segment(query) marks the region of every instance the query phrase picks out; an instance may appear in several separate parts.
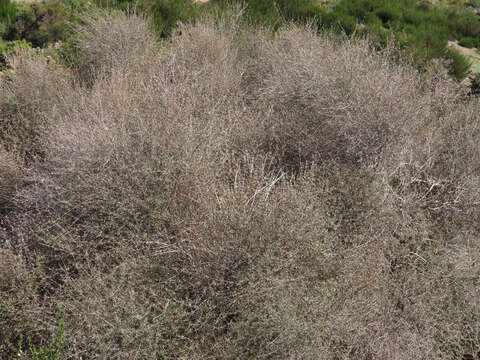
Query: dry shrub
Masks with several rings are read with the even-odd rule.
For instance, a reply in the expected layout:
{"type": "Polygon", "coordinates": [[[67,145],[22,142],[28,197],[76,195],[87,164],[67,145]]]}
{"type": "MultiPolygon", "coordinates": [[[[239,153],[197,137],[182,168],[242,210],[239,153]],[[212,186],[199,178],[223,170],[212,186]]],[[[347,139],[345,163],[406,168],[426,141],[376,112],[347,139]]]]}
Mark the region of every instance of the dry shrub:
{"type": "Polygon", "coordinates": [[[436,339],[432,345],[437,352],[437,357],[443,357],[447,354],[478,354],[479,348],[478,315],[478,285],[474,279],[478,271],[477,261],[479,254],[478,243],[471,238],[478,232],[479,206],[480,194],[478,190],[479,148],[472,139],[477,136],[479,119],[475,109],[479,104],[475,101],[467,103],[451,103],[443,114],[429,122],[414,135],[397,142],[387,166],[377,177],[383,182],[384,201],[379,209],[385,221],[377,231],[381,236],[392,274],[403,290],[398,295],[405,312],[423,332],[423,338],[436,339]]]}
{"type": "Polygon", "coordinates": [[[15,191],[13,211],[5,220],[13,256],[21,258],[26,278],[31,280],[25,301],[6,310],[10,328],[16,315],[25,325],[18,331],[34,335],[39,344],[53,337],[60,309],[67,311],[66,350],[68,358],[140,358],[399,359],[456,358],[479,351],[478,236],[479,162],[477,102],[463,103],[456,88],[441,78],[423,91],[413,69],[393,64],[363,41],[336,42],[332,38],[292,26],[278,31],[274,38],[266,31],[239,28],[237,14],[182,27],[169,44],[158,45],[141,17],[97,13],[79,31],[79,68],[88,69],[79,85],[47,79],[68,79],[68,75],[48,67],[26,70],[3,89],[14,106],[9,118],[22,119],[24,109],[32,107],[24,81],[43,73],[44,86],[61,89],[38,99],[42,125],[35,128],[37,145],[43,156],[32,164],[30,184],[15,191]]]}
{"type": "Polygon", "coordinates": [[[261,109],[263,117],[252,135],[266,151],[281,157],[281,163],[289,166],[308,161],[328,161],[349,163],[362,162],[376,163],[385,149],[396,138],[403,135],[416,117],[424,118],[428,116],[429,104],[416,90],[417,82],[411,69],[392,65],[389,61],[375,56],[367,41],[346,41],[339,43],[327,36],[316,36],[314,32],[295,28],[278,31],[274,42],[257,40],[256,58],[251,62],[251,70],[259,83],[255,83],[248,93],[261,109]],[[415,110],[410,109],[415,102],[415,110]]]}
{"type": "Polygon", "coordinates": [[[16,255],[11,251],[6,249],[1,249],[0,254],[1,254],[0,261],[0,277],[2,281],[1,291],[7,299],[8,295],[13,295],[15,291],[22,287],[23,275],[25,275],[25,265],[22,258],[16,255]],[[11,294],[7,293],[11,291],[11,294]]]}
{"type": "Polygon", "coordinates": [[[2,95],[0,99],[0,139],[5,150],[24,158],[27,162],[34,157],[40,155],[43,151],[39,142],[39,137],[48,121],[47,117],[63,99],[69,95],[69,82],[70,78],[67,72],[53,63],[49,64],[46,58],[32,51],[28,51],[16,56],[16,74],[10,78],[4,77],[0,78],[0,90],[2,95]]]}
{"type": "MultiPolygon", "coordinates": [[[[218,70],[200,54],[193,59],[187,45],[175,52],[153,55],[154,44],[142,47],[143,55],[136,52],[137,59],[144,58],[143,71],[138,71],[138,67],[125,67],[124,63],[114,66],[86,88],[72,88],[69,93],[71,97],[60,100],[55,112],[51,112],[47,129],[43,134],[42,144],[47,150],[42,163],[38,165],[36,182],[16,196],[17,216],[14,221],[17,244],[23,240],[29,264],[42,263],[42,283],[47,301],[59,307],[63,304],[78,316],[81,304],[92,296],[89,291],[78,293],[83,284],[102,280],[111,270],[143,254],[153,256],[157,250],[172,244],[173,252],[179,252],[175,245],[187,215],[195,205],[193,197],[199,194],[183,193],[191,190],[197,177],[207,182],[218,175],[212,162],[221,156],[216,134],[226,131],[211,121],[203,122],[196,115],[209,108],[227,114],[231,85],[226,76],[196,78],[199,73],[218,70]],[[175,63],[185,64],[187,60],[198,67],[198,73],[175,63]],[[219,98],[207,96],[210,91],[225,97],[223,103],[217,104],[219,98]],[[206,103],[201,109],[200,99],[206,103]]],[[[175,333],[175,326],[161,336],[156,333],[166,322],[178,320],[173,315],[170,321],[157,316],[152,321],[151,347],[145,347],[132,338],[137,329],[127,321],[115,327],[131,346],[131,353],[122,344],[118,345],[118,336],[112,336],[99,326],[97,316],[85,312],[84,325],[75,334],[75,341],[70,341],[73,353],[89,352],[93,356],[125,358],[127,353],[145,356],[157,358],[158,335],[166,341],[178,336],[180,348],[192,341],[184,335],[175,333]],[[123,349],[116,355],[107,356],[119,346],[123,349]],[[89,328],[98,336],[92,338],[89,328]]],[[[188,285],[179,284],[178,294],[167,289],[161,280],[158,288],[165,288],[167,304],[178,297],[188,302],[188,285]]],[[[133,317],[157,307],[154,298],[146,298],[131,307],[133,317]]],[[[174,266],[182,256],[177,255],[177,259],[160,258],[161,270],[174,266]]],[[[125,283],[129,290],[138,286],[149,286],[159,280],[144,281],[141,277],[139,282],[125,283]]],[[[100,304],[105,293],[100,289],[98,294],[91,290],[100,304]]],[[[177,347],[170,344],[164,352],[175,353],[177,347]]],[[[223,67],[235,74],[231,61],[223,67]]],[[[29,314],[29,319],[45,317],[38,314],[29,314]]],[[[119,305],[119,310],[131,305],[119,305]]],[[[218,58],[219,65],[225,59],[218,58]]],[[[219,122],[224,119],[212,118],[219,122]]]]}
{"type": "Polygon", "coordinates": [[[152,359],[178,357],[190,353],[188,347],[194,330],[189,316],[191,305],[175,293],[175,289],[170,289],[158,279],[168,274],[163,273],[163,264],[152,263],[150,254],[145,253],[142,257],[135,257],[109,269],[109,271],[92,271],[79,278],[69,280],[66,285],[67,291],[57,298],[57,306],[62,307],[70,314],[66,335],[70,354],[81,354],[85,358],[118,359],[152,359]]]}
{"type": "Polygon", "coordinates": [[[107,74],[115,68],[129,68],[133,72],[141,72],[144,59],[141,58],[150,53],[156,47],[155,37],[149,29],[148,23],[139,15],[126,16],[123,12],[98,10],[83,17],[82,25],[76,26],[76,37],[74,43],[74,50],[68,59],[76,73],[78,80],[87,85],[92,84],[95,78],[101,74],[107,74]]]}
{"type": "Polygon", "coordinates": [[[35,316],[33,321],[29,321],[28,313],[42,314],[46,312],[49,307],[41,303],[39,294],[41,289],[36,286],[35,275],[29,269],[24,257],[15,250],[4,248],[7,244],[2,244],[0,251],[0,296],[1,300],[0,305],[0,357],[3,359],[20,359],[18,345],[21,340],[23,335],[27,333],[38,340],[37,334],[41,332],[44,337],[51,337],[45,330],[40,316],[35,316]]]}
{"type": "Polygon", "coordinates": [[[22,167],[13,158],[13,156],[0,147],[0,209],[3,210],[7,208],[12,197],[18,186],[20,186],[22,182],[23,178],[23,174],[22,167]]]}

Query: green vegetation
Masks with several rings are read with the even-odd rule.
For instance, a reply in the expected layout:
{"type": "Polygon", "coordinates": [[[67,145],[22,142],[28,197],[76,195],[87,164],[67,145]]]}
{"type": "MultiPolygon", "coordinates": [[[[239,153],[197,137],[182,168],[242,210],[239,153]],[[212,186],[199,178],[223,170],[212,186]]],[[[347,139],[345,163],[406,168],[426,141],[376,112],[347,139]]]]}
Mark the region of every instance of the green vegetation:
{"type": "Polygon", "coordinates": [[[480,0],[469,0],[465,2],[465,5],[470,6],[475,8],[479,8],[480,6],[480,0]]]}
{"type": "Polygon", "coordinates": [[[1,0],[0,3],[0,37],[4,36],[9,30],[9,27],[15,22],[17,15],[17,9],[14,3],[11,3],[10,0],[1,0]]]}
{"type": "Polygon", "coordinates": [[[82,0],[57,0],[22,3],[14,3],[9,0],[1,0],[0,5],[0,70],[4,64],[4,56],[15,49],[19,49],[18,45],[27,42],[34,47],[39,47],[43,48],[65,40],[69,37],[72,32],[71,25],[78,22],[78,16],[86,11],[89,7],[88,3],[82,0]]]}
{"type": "Polygon", "coordinates": [[[0,39],[0,69],[1,69],[6,66],[7,63],[6,54],[16,53],[30,49],[31,45],[27,41],[23,40],[7,41],[1,41],[0,39]]]}
{"type": "Polygon", "coordinates": [[[470,37],[464,37],[459,40],[459,45],[469,48],[474,48],[478,46],[478,41],[476,38],[470,37]]]}
{"type": "Polygon", "coordinates": [[[31,338],[28,338],[27,341],[32,358],[32,360],[59,360],[63,358],[62,353],[63,340],[64,332],[64,325],[65,321],[63,313],[59,321],[59,324],[57,338],[55,343],[50,345],[44,346],[37,348],[32,342],[31,338]]]}
{"type": "Polygon", "coordinates": [[[166,37],[170,35],[172,31],[176,26],[178,22],[184,22],[194,21],[196,17],[198,17],[200,13],[200,8],[191,1],[193,0],[140,0],[137,5],[140,10],[148,14],[152,14],[154,26],[157,33],[162,37],[166,37]]]}
{"type": "Polygon", "coordinates": [[[78,22],[78,16],[84,12],[88,7],[87,3],[83,2],[54,0],[50,1],[36,2],[28,4],[22,4],[18,5],[18,15],[14,27],[10,33],[6,38],[8,40],[15,40],[24,39],[30,42],[34,47],[44,47],[66,39],[71,32],[71,24],[78,22]]]}
{"type": "Polygon", "coordinates": [[[472,64],[471,60],[468,59],[464,56],[457,50],[454,48],[448,48],[447,51],[446,57],[452,61],[450,68],[450,74],[455,78],[460,80],[465,78],[468,74],[472,64]]]}
{"type": "Polygon", "coordinates": [[[20,333],[17,338],[17,342],[15,343],[11,340],[12,333],[5,333],[5,330],[11,330],[7,329],[0,330],[0,354],[4,355],[7,354],[18,359],[27,357],[33,360],[59,360],[64,358],[62,354],[65,320],[64,312],[63,312],[58,325],[58,330],[56,339],[53,344],[47,345],[40,344],[38,349],[31,337],[27,337],[26,343],[24,340],[23,334],[20,333]]]}
{"type": "MultiPolygon", "coordinates": [[[[421,75],[412,62],[403,62],[396,49],[379,47],[377,41],[318,32],[317,25],[284,24],[271,18],[267,29],[249,11],[214,3],[195,7],[192,23],[162,28],[135,12],[101,10],[85,13],[71,30],[75,33],[57,49],[26,49],[15,56],[15,69],[0,76],[0,359],[195,359],[456,359],[478,357],[480,350],[480,300],[478,282],[480,271],[480,114],[480,99],[449,77],[440,61],[421,75]]],[[[451,76],[463,78],[469,66],[455,51],[447,51],[444,59],[452,61],[451,76]]],[[[389,9],[374,16],[399,20],[389,9]]],[[[280,2],[276,14],[286,14],[289,4],[280,2]]]]}
{"type": "Polygon", "coordinates": [[[13,3],[9,0],[2,0],[0,3],[0,21],[3,23],[10,23],[15,21],[16,15],[16,7],[14,3],[13,3]]]}

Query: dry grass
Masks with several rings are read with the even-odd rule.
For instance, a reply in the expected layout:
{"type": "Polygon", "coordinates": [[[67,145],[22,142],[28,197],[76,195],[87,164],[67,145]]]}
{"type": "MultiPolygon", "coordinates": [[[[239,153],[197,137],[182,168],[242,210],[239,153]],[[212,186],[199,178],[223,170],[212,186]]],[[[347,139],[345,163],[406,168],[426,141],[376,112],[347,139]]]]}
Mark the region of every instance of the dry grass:
{"type": "Polygon", "coordinates": [[[339,41],[296,26],[279,30],[273,39],[268,31],[250,31],[238,26],[237,11],[221,19],[210,19],[185,27],[167,43],[157,44],[143,18],[103,14],[89,17],[79,32],[79,61],[69,72],[26,55],[14,81],[1,83],[1,125],[14,123],[28,129],[28,138],[14,131],[18,127],[8,125],[2,140],[6,155],[1,155],[1,201],[9,201],[2,214],[4,263],[0,263],[1,302],[0,327],[10,340],[0,351],[2,357],[15,358],[15,345],[21,333],[39,344],[53,342],[60,311],[66,310],[65,357],[75,359],[157,359],[161,358],[204,359],[450,359],[480,352],[479,241],[480,159],[478,101],[464,102],[458,89],[445,79],[434,79],[426,88],[408,66],[393,65],[386,56],[373,51],[367,41],[339,41]]]}

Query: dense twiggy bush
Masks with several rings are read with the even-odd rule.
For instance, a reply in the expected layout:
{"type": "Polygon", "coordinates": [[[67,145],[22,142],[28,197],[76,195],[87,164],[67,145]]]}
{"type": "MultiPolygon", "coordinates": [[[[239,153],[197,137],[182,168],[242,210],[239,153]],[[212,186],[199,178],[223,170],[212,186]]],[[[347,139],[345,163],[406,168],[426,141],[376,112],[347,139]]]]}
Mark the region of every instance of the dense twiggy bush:
{"type": "Polygon", "coordinates": [[[476,354],[480,349],[478,276],[480,251],[478,243],[480,158],[477,100],[468,102],[453,82],[435,76],[424,84],[409,66],[395,65],[364,41],[340,41],[307,28],[285,27],[275,32],[241,28],[241,14],[235,13],[181,27],[168,43],[157,44],[142,17],[105,14],[88,17],[79,32],[76,63],[71,73],[28,57],[18,75],[2,84],[2,125],[13,121],[32,130],[30,137],[23,137],[11,126],[4,127],[2,143],[8,152],[0,157],[0,167],[12,175],[0,177],[1,195],[9,204],[0,224],[0,245],[16,265],[10,275],[0,262],[1,300],[0,326],[9,339],[0,339],[0,355],[12,358],[20,335],[29,336],[35,344],[51,343],[55,339],[59,312],[66,311],[64,350],[67,358],[134,359],[180,358],[359,359],[447,359],[476,354]],[[32,149],[36,150],[27,163],[19,160],[32,149]],[[27,87],[28,79],[38,79],[35,86],[27,87]],[[38,89],[50,88],[48,97],[38,89]]]}
{"type": "Polygon", "coordinates": [[[77,26],[76,36],[70,40],[73,49],[62,54],[67,64],[75,70],[80,81],[90,84],[99,73],[111,72],[114,68],[124,68],[137,67],[136,71],[141,71],[139,67],[142,61],[141,57],[146,55],[155,48],[154,35],[149,31],[147,21],[138,21],[138,15],[127,16],[121,12],[109,12],[102,9],[82,17],[82,25],[77,26]]]}
{"type": "Polygon", "coordinates": [[[0,170],[1,168],[0,177],[0,209],[8,205],[10,198],[21,183],[22,177],[22,166],[18,164],[18,162],[13,159],[12,155],[8,153],[3,149],[0,148],[0,170]]]}
{"type": "Polygon", "coordinates": [[[263,45],[257,60],[251,70],[261,75],[257,79],[262,82],[249,91],[249,95],[262,98],[266,113],[261,125],[263,129],[256,130],[252,137],[263,137],[261,146],[276,156],[281,156],[286,163],[291,162],[294,166],[307,161],[332,161],[336,163],[376,163],[387,145],[406,132],[416,116],[428,117],[429,102],[416,91],[417,84],[413,73],[369,55],[372,50],[367,43],[349,41],[336,45],[333,39],[315,36],[313,32],[306,33],[299,29],[280,30],[274,43],[263,45]],[[416,113],[410,111],[412,102],[416,102],[416,113]]]}
{"type": "Polygon", "coordinates": [[[47,122],[47,118],[52,110],[64,97],[68,97],[67,84],[69,80],[66,72],[53,64],[49,65],[47,59],[32,52],[27,51],[18,56],[11,55],[11,61],[14,65],[19,74],[11,78],[3,77],[0,81],[0,89],[2,96],[0,100],[0,138],[6,150],[17,154],[27,160],[41,154],[43,150],[40,144],[39,136],[47,122]]]}

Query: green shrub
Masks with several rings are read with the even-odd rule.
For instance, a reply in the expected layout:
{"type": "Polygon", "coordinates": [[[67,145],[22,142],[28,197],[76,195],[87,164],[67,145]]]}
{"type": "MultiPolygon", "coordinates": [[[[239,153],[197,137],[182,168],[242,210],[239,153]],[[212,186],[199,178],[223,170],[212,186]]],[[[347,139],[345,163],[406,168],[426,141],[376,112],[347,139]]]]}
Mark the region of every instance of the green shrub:
{"type": "Polygon", "coordinates": [[[4,70],[7,66],[7,57],[23,52],[27,51],[32,47],[29,43],[24,40],[7,41],[5,42],[0,40],[0,71],[4,70]]]}
{"type": "Polygon", "coordinates": [[[373,13],[368,13],[366,17],[365,22],[368,25],[374,25],[379,26],[377,25],[382,25],[382,21],[373,13]]]}
{"type": "Polygon", "coordinates": [[[14,23],[16,19],[18,11],[17,10],[16,4],[12,2],[9,0],[0,0],[0,23],[3,23],[8,25],[14,23]]]}
{"type": "Polygon", "coordinates": [[[449,46],[446,53],[446,58],[452,62],[449,66],[449,74],[453,77],[458,80],[462,80],[470,74],[470,70],[472,63],[468,58],[463,55],[457,50],[449,46]]]}
{"type": "Polygon", "coordinates": [[[474,7],[480,7],[480,0],[468,0],[466,4],[466,5],[474,7]]]}
{"type": "Polygon", "coordinates": [[[378,9],[374,12],[377,17],[381,19],[383,23],[394,22],[392,21],[400,20],[402,17],[401,11],[393,2],[388,4],[389,5],[378,9]]]}
{"type": "Polygon", "coordinates": [[[0,37],[0,41],[4,41],[2,40],[1,40],[4,35],[6,34],[7,30],[7,24],[2,22],[0,22],[0,37]]]}
{"type": "Polygon", "coordinates": [[[337,13],[333,12],[333,15],[337,17],[338,19],[337,23],[335,24],[337,29],[341,30],[340,31],[345,33],[346,35],[350,35],[354,33],[357,28],[357,21],[353,16],[336,14],[337,13]]]}
{"type": "Polygon", "coordinates": [[[405,12],[403,17],[405,22],[410,24],[417,25],[422,24],[425,20],[425,15],[420,11],[414,8],[410,8],[405,11],[405,12]]]}
{"type": "Polygon", "coordinates": [[[128,10],[129,6],[132,10],[134,6],[134,2],[130,0],[95,0],[94,3],[96,6],[107,9],[121,9],[128,10]]]}
{"type": "Polygon", "coordinates": [[[141,9],[144,9],[146,13],[150,14],[153,18],[153,23],[157,33],[160,37],[164,38],[170,35],[179,21],[184,23],[194,21],[199,13],[198,7],[194,5],[192,0],[142,0],[139,4],[141,9]]]}
{"type": "Polygon", "coordinates": [[[477,47],[478,43],[478,41],[476,38],[468,37],[464,37],[459,40],[459,45],[469,48],[473,48],[477,47]]]}
{"type": "Polygon", "coordinates": [[[413,35],[413,41],[418,47],[420,49],[425,48],[426,59],[439,58],[443,57],[445,53],[445,49],[447,45],[448,36],[448,32],[446,28],[440,25],[425,24],[420,26],[415,29],[415,33],[413,35]]]}
{"type": "Polygon", "coordinates": [[[70,36],[56,48],[53,48],[51,52],[53,57],[57,59],[62,65],[68,68],[78,68],[81,63],[81,58],[80,50],[78,46],[78,34],[74,34],[70,36]]]}
{"type": "Polygon", "coordinates": [[[71,29],[66,22],[74,20],[74,13],[59,1],[48,1],[44,2],[35,2],[23,8],[19,14],[15,26],[15,30],[9,35],[10,39],[24,39],[31,43],[34,47],[42,47],[60,41],[65,40],[69,34],[71,29]]]}
{"type": "Polygon", "coordinates": [[[225,8],[233,3],[246,4],[245,15],[251,25],[259,25],[268,26],[277,29],[283,24],[287,22],[295,22],[300,23],[313,22],[328,28],[336,23],[327,10],[316,2],[311,0],[300,0],[294,1],[282,0],[278,1],[268,0],[249,0],[245,2],[236,0],[212,0],[212,4],[221,8],[225,8]]]}
{"type": "Polygon", "coordinates": [[[450,22],[450,30],[454,33],[456,37],[477,37],[480,33],[480,22],[477,15],[471,11],[463,11],[457,13],[451,17],[450,22]]]}
{"type": "MultiPolygon", "coordinates": [[[[64,339],[65,313],[63,313],[59,320],[57,337],[54,344],[46,345],[41,345],[38,347],[33,343],[30,337],[27,337],[27,341],[28,349],[30,353],[33,360],[59,360],[63,357],[62,354],[62,350],[64,339]]],[[[19,350],[21,351],[21,345],[19,350]]]]}
{"type": "Polygon", "coordinates": [[[14,339],[12,339],[6,334],[0,331],[0,354],[8,359],[12,359],[26,356],[30,359],[35,360],[58,360],[63,359],[62,350],[64,338],[65,315],[63,312],[58,322],[58,328],[56,338],[52,344],[48,345],[40,344],[41,345],[35,344],[30,336],[25,337],[22,333],[18,335],[15,344],[11,344],[14,339]]]}
{"type": "Polygon", "coordinates": [[[18,14],[18,9],[15,3],[8,0],[0,0],[0,43],[4,39],[8,37],[14,30],[14,25],[16,21],[18,14]]]}

